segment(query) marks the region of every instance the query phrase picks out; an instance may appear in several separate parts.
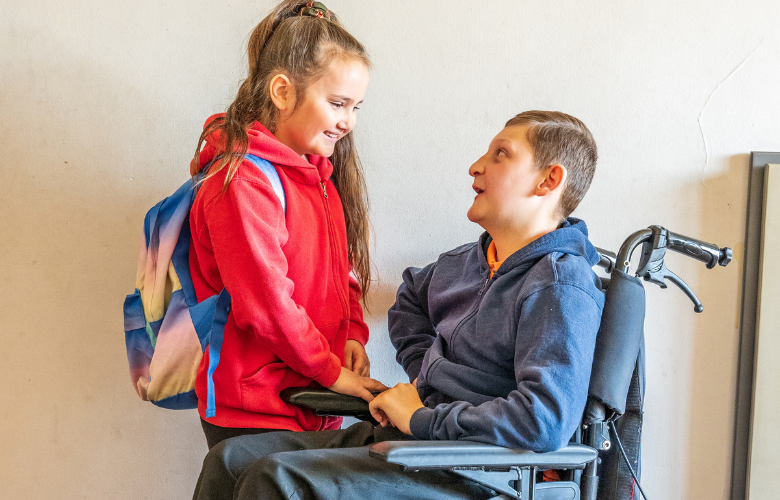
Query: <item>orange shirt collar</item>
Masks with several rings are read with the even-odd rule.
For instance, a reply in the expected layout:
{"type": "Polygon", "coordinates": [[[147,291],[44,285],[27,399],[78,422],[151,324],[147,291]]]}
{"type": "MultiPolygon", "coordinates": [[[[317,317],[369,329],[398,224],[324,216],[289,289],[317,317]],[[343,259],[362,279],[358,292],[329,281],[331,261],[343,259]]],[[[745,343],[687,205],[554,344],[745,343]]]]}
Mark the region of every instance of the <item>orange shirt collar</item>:
{"type": "Polygon", "coordinates": [[[497,252],[495,242],[492,240],[487,250],[487,262],[490,269],[490,274],[491,278],[498,269],[503,264],[504,260],[500,261],[497,260],[497,252]]]}

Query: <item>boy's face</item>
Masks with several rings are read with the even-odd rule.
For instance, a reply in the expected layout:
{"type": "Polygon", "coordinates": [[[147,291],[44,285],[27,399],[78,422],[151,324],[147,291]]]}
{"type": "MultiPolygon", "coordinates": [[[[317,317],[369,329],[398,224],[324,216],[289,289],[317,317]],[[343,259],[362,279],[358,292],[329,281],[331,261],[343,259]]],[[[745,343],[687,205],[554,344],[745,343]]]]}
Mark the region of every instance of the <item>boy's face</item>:
{"type": "Polygon", "coordinates": [[[545,179],[545,172],[534,165],[533,150],[527,139],[527,126],[511,126],[503,129],[492,141],[487,152],[470,167],[469,174],[474,178],[473,187],[477,194],[467,214],[470,221],[477,223],[489,232],[493,229],[509,228],[522,226],[533,213],[535,188],[545,179]]]}

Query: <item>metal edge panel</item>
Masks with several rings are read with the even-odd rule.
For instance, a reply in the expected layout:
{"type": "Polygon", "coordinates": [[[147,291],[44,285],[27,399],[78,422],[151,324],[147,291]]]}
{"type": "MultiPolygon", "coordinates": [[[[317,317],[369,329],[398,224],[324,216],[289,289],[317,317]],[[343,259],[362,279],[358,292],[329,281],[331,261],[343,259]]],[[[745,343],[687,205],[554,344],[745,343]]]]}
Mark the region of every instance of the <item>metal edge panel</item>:
{"type": "Polygon", "coordinates": [[[742,309],[740,323],[740,340],[735,411],[731,489],[731,500],[745,500],[747,483],[747,463],[749,455],[749,438],[752,402],[758,286],[764,187],[764,173],[766,164],[780,163],[780,152],[752,152],[750,157],[747,214],[743,264],[742,309]]]}

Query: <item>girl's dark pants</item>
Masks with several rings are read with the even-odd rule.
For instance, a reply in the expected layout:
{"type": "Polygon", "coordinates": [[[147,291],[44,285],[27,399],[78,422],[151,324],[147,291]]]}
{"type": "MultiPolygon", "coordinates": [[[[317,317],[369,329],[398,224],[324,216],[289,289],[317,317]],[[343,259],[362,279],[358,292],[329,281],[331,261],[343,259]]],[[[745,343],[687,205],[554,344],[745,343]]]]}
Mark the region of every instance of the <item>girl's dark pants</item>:
{"type": "Polygon", "coordinates": [[[369,446],[380,441],[414,439],[395,429],[376,427],[367,422],[360,422],[346,429],[325,431],[303,432],[281,431],[235,437],[218,443],[207,455],[194,493],[194,500],[234,499],[241,500],[259,499],[310,500],[431,499],[487,499],[496,495],[491,490],[447,471],[403,472],[400,467],[369,457],[369,446]]]}
{"type": "Polygon", "coordinates": [[[207,443],[209,450],[211,450],[215,445],[224,440],[234,437],[252,434],[259,434],[276,431],[276,429],[250,428],[236,428],[222,427],[212,424],[201,418],[201,424],[207,443]]]}

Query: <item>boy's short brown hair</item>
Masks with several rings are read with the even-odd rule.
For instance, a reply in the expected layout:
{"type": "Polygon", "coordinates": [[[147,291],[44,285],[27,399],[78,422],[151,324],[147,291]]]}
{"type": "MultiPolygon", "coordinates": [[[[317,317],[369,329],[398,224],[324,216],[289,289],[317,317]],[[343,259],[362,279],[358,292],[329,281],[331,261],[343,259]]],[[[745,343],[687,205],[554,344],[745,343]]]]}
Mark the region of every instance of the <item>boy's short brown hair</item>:
{"type": "Polygon", "coordinates": [[[566,168],[568,176],[560,202],[560,211],[563,219],[569,216],[576,208],[584,197],[591,183],[597,163],[597,148],[594,138],[583,122],[576,118],[562,112],[533,110],[520,113],[508,121],[505,126],[527,126],[527,138],[533,150],[536,167],[542,169],[554,164],[561,164],[566,168]]]}

